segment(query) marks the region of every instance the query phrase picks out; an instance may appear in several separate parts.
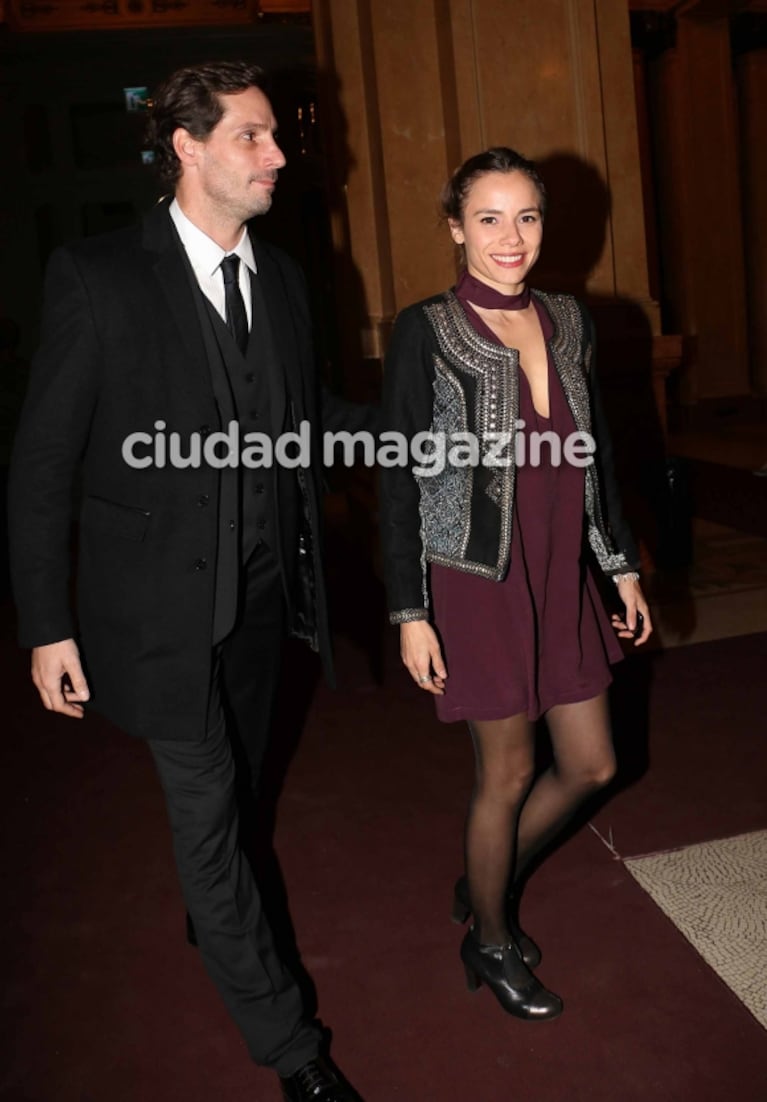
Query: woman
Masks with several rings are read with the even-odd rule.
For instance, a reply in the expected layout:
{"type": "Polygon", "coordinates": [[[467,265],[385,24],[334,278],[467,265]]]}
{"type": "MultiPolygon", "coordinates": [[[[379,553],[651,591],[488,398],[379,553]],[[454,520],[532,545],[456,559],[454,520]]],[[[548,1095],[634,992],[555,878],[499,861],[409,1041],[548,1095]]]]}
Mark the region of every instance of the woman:
{"type": "Polygon", "coordinates": [[[534,165],[510,149],[499,146],[469,159],[451,178],[443,195],[443,211],[453,239],[464,250],[465,268],[454,289],[403,310],[396,322],[384,370],[385,425],[420,443],[414,463],[382,470],[381,498],[384,557],[391,622],[400,625],[402,659],[418,687],[434,695],[439,719],[468,721],[476,757],[476,781],[468,813],[465,840],[466,876],[456,884],[453,918],[475,917],[460,949],[470,991],[485,983],[509,1013],[530,1020],[556,1017],[563,1003],[532,974],[541,952],[515,921],[517,889],[534,856],[560,832],[584,798],[611,780],[615,767],[606,699],[610,663],[622,657],[616,635],[644,644],[651,631],[650,614],[638,581],[636,549],[622,519],[594,378],[592,325],[586,311],[572,296],[531,292],[527,281],[542,246],[546,191],[534,165]],[[626,613],[607,619],[591,571],[591,561],[615,582],[626,613]],[[534,723],[545,715],[555,758],[549,770],[534,778],[534,723]],[[597,452],[589,466],[577,461],[590,447],[597,452]],[[431,433],[432,453],[421,447],[424,432],[431,433]],[[557,464],[557,440],[570,460],[557,464]],[[447,463],[437,463],[442,441],[446,442],[447,463]]]}

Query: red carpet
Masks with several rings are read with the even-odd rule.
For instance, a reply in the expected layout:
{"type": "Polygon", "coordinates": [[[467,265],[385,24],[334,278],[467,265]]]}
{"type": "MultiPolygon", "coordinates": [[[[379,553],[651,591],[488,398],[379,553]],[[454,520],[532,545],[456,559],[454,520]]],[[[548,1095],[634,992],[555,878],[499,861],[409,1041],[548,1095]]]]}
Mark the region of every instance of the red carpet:
{"type": "MultiPolygon", "coordinates": [[[[647,897],[592,830],[585,827],[552,856],[532,881],[523,908],[523,920],[545,950],[540,975],[565,999],[565,1014],[553,1024],[527,1024],[504,1016],[487,991],[468,995],[457,955],[461,932],[447,918],[451,883],[458,869],[464,805],[470,784],[471,752],[461,726],[443,727],[398,666],[388,637],[385,686],[377,687],[357,646],[339,643],[339,692],[319,688],[280,802],[276,840],[304,962],[316,983],[321,1018],[334,1029],[334,1055],[368,1102],[647,1102],[765,1102],[767,1038],[758,1024],[647,897]]],[[[40,711],[26,680],[26,658],[13,647],[6,618],[2,655],[9,691],[2,752],[5,769],[2,941],[4,952],[5,1057],[0,1097],[16,1102],[264,1102],[279,1098],[274,1075],[254,1068],[183,934],[183,909],[175,880],[162,804],[146,749],[92,718],[80,725],[40,711]]],[[[626,856],[767,826],[764,683],[767,637],[751,636],[680,649],[625,665],[616,694],[625,785],[595,814],[594,825],[626,856]],[[626,693],[633,686],[648,694],[647,713],[626,693]]]]}

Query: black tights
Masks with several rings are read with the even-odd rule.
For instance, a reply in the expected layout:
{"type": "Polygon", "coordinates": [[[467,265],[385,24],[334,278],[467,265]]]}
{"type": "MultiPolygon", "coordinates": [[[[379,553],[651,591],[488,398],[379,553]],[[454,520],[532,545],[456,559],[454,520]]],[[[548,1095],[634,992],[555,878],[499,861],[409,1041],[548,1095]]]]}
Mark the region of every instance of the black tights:
{"type": "Polygon", "coordinates": [[[534,780],[534,725],[522,714],[500,720],[470,722],[475,752],[476,778],[467,819],[465,845],[469,889],[478,937],[485,944],[502,944],[509,941],[506,919],[506,896],[511,877],[517,882],[535,855],[558,833],[585,798],[610,781],[616,769],[605,693],[586,701],[553,707],[546,715],[554,756],[551,767],[534,780]]]}

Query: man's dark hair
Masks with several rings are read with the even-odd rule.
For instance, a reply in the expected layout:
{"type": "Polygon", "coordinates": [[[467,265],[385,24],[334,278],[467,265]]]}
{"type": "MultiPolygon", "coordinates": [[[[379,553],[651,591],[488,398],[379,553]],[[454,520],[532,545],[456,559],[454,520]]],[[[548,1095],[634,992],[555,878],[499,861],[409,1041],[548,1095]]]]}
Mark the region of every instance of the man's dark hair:
{"type": "Polygon", "coordinates": [[[493,147],[468,159],[455,171],[443,189],[440,205],[443,217],[461,224],[468,195],[475,181],[480,177],[493,172],[509,173],[515,171],[521,172],[529,178],[538,190],[541,215],[545,215],[547,199],[545,186],[534,163],[515,151],[507,147],[493,147]]]}
{"type": "Polygon", "coordinates": [[[148,143],[155,153],[155,166],[164,185],[174,188],[181,174],[181,165],[172,146],[173,132],[179,128],[185,128],[196,140],[205,140],[225,113],[218,96],[242,92],[253,86],[264,90],[265,75],[262,68],[244,61],[217,61],[183,68],[173,73],[159,88],[153,98],[147,133],[148,143]]]}

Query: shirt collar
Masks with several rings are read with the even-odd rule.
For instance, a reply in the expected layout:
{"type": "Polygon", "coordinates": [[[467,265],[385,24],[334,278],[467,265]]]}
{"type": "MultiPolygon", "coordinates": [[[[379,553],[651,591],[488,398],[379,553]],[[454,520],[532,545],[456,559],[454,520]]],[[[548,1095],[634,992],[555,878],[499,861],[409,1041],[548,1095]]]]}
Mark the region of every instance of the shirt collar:
{"type": "Polygon", "coordinates": [[[169,206],[169,212],[189,257],[194,265],[211,276],[215,274],[225,256],[235,254],[255,274],[257,270],[252,244],[247,226],[243,228],[242,236],[236,246],[228,252],[220,247],[216,242],[196,226],[185,214],[175,198],[169,206]]]}

